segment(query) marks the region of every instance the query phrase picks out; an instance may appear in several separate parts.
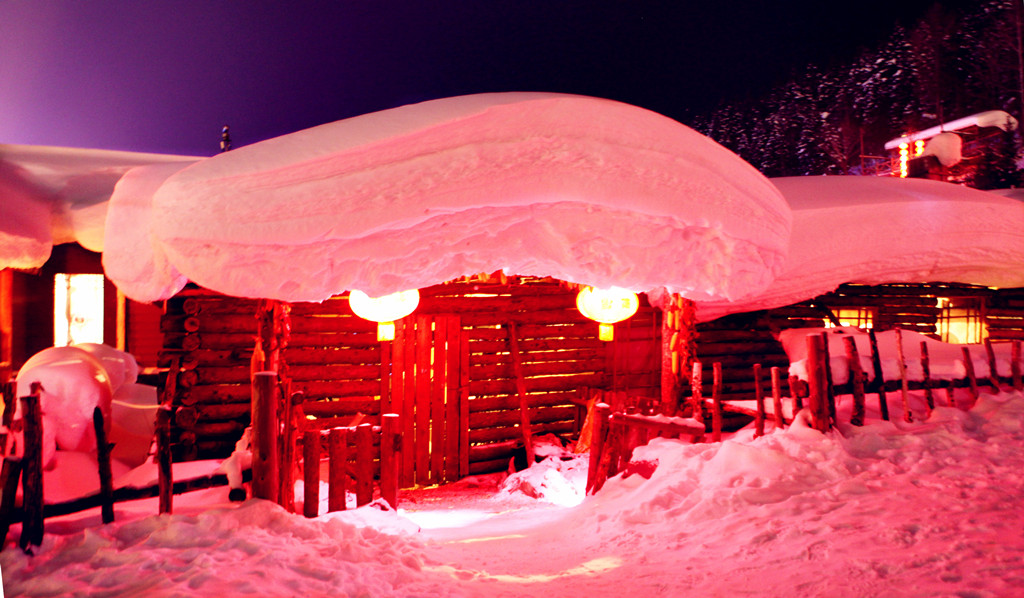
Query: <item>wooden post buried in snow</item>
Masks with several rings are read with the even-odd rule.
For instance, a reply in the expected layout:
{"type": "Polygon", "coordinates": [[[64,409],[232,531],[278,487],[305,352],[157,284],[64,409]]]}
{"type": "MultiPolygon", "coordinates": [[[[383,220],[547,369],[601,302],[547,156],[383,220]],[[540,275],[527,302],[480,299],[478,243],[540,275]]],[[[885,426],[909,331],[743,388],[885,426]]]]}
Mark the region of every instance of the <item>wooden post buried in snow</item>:
{"type": "Polygon", "coordinates": [[[814,428],[825,433],[829,428],[829,419],[827,401],[826,379],[824,374],[823,353],[823,340],[821,336],[812,334],[805,337],[807,358],[808,389],[809,393],[808,400],[812,418],[812,424],[814,428]]]}
{"type": "Polygon", "coordinates": [[[158,476],[158,510],[159,514],[171,513],[173,508],[173,489],[171,443],[171,428],[172,410],[171,406],[165,403],[156,411],[156,432],[158,476]]]}
{"type": "Polygon", "coordinates": [[[278,446],[278,427],[275,394],[278,390],[277,373],[269,371],[264,371],[253,374],[252,391],[252,442],[253,462],[252,497],[279,502],[279,466],[277,450],[278,446]]]}
{"type": "Polygon", "coordinates": [[[692,365],[691,376],[691,403],[692,417],[697,420],[701,421],[705,421],[705,416],[702,392],[702,365],[700,361],[695,360],[692,365]]]}
{"type": "Polygon", "coordinates": [[[721,398],[722,376],[722,367],[720,361],[713,364],[712,410],[712,438],[713,442],[720,442],[722,435],[722,407],[721,398]]]}
{"type": "Polygon", "coordinates": [[[372,438],[373,426],[367,422],[356,427],[355,437],[356,443],[356,501],[358,507],[371,503],[373,499],[373,463],[372,438]]]}
{"type": "Polygon", "coordinates": [[[843,338],[845,354],[847,358],[849,375],[853,398],[853,405],[850,422],[853,426],[863,426],[865,415],[865,399],[864,382],[865,374],[861,366],[859,353],[853,336],[847,335],[843,338]]]}
{"type": "Polygon", "coordinates": [[[97,405],[93,412],[93,421],[97,446],[97,456],[101,503],[101,514],[103,523],[109,523],[114,521],[113,494],[111,463],[111,447],[107,442],[102,411],[97,405]]]}
{"type": "Polygon", "coordinates": [[[0,475],[0,490],[2,494],[0,498],[0,550],[6,545],[6,539],[9,531],[15,505],[16,494],[22,471],[22,458],[5,457],[0,475]]]}
{"type": "Polygon", "coordinates": [[[586,489],[586,494],[592,494],[599,490],[604,481],[599,479],[601,462],[603,458],[604,447],[608,424],[608,419],[612,408],[606,403],[597,403],[594,408],[593,430],[592,435],[586,489]]]}
{"type": "Polygon", "coordinates": [[[770,371],[771,375],[775,429],[783,429],[785,420],[783,414],[781,380],[781,372],[779,367],[773,366],[770,371]]]}
{"type": "Polygon", "coordinates": [[[516,387],[520,405],[520,423],[527,459],[527,467],[533,466],[535,462],[534,449],[532,439],[531,421],[529,403],[525,385],[525,376],[523,371],[521,355],[519,349],[515,322],[508,322],[506,326],[513,365],[516,387]]]}
{"type": "Polygon", "coordinates": [[[874,382],[878,394],[880,414],[882,419],[886,421],[890,420],[886,393],[884,376],[875,331],[872,329],[868,331],[870,343],[872,364],[874,378],[874,382]]]}
{"type": "Polygon", "coordinates": [[[347,509],[346,497],[348,482],[348,454],[349,428],[341,427],[335,427],[329,431],[329,448],[328,513],[347,509]]]}
{"type": "Polygon", "coordinates": [[[381,417],[380,464],[380,489],[381,497],[390,505],[392,509],[397,510],[398,504],[398,461],[401,448],[401,439],[399,415],[394,413],[385,413],[381,417]]]}
{"type": "Polygon", "coordinates": [[[973,406],[977,401],[979,397],[979,392],[972,358],[968,346],[962,346],[962,352],[964,365],[969,385],[971,397],[971,406],[973,406]]]}
{"type": "Polygon", "coordinates": [[[1021,363],[1021,340],[1014,340],[1012,344],[1011,361],[1011,372],[1013,388],[1018,391],[1024,390],[1024,382],[1022,382],[1021,363]]]}
{"type": "Polygon", "coordinates": [[[989,369],[989,378],[993,393],[998,394],[1000,389],[1000,381],[994,349],[990,338],[984,338],[984,345],[987,357],[989,369]]]}
{"type": "Polygon", "coordinates": [[[930,359],[926,340],[920,341],[920,350],[923,380],[922,384],[924,389],[926,402],[929,410],[933,410],[935,405],[932,387],[932,382],[930,376],[930,359]]]}
{"type": "Polygon", "coordinates": [[[826,397],[828,408],[830,423],[836,421],[836,411],[834,385],[831,364],[831,359],[829,343],[829,333],[821,332],[822,344],[822,358],[824,375],[826,383],[826,397]]]}
{"type": "Polygon", "coordinates": [[[40,402],[41,385],[35,383],[31,384],[32,395],[21,398],[24,424],[24,443],[22,479],[23,483],[23,502],[24,520],[19,545],[25,552],[31,553],[31,546],[41,546],[44,533],[44,502],[42,460],[43,426],[40,402]]]}
{"type": "Polygon", "coordinates": [[[902,331],[898,326],[895,329],[898,370],[901,382],[901,395],[904,414],[904,420],[909,423],[913,421],[913,416],[909,406],[909,389],[906,371],[906,365],[903,347],[902,336],[902,331]]]}
{"type": "Polygon", "coordinates": [[[318,516],[319,510],[320,452],[320,430],[309,430],[302,436],[303,452],[303,515],[308,518],[314,518],[318,516]]]}
{"type": "Polygon", "coordinates": [[[753,364],[753,372],[755,388],[756,415],[755,420],[755,437],[759,437],[764,435],[765,410],[761,371],[762,368],[760,363],[753,364]]]}

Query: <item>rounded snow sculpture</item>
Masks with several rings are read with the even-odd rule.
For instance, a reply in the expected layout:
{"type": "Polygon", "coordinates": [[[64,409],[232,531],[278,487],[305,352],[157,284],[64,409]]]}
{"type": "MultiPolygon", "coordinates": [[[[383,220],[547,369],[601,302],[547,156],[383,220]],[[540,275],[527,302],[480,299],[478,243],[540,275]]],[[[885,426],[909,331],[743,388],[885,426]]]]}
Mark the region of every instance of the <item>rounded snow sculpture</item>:
{"type": "Polygon", "coordinates": [[[348,119],[247,146],[199,162],[173,174],[154,191],[149,226],[154,248],[165,253],[167,266],[204,287],[237,296],[276,298],[289,301],[320,300],[353,288],[375,296],[435,284],[469,274],[499,270],[514,274],[545,276],[602,287],[617,286],[643,291],[663,287],[693,298],[734,298],[760,291],[772,280],[784,261],[790,230],[789,208],[774,186],[740,158],[684,125],[653,112],[609,100],[553,94],[506,93],[442,99],[348,119]]]}
{"type": "Polygon", "coordinates": [[[112,390],[110,378],[102,362],[90,352],[74,346],[48,348],[32,356],[19,371],[16,381],[17,397],[28,396],[31,392],[31,384],[38,381],[42,386],[40,403],[43,415],[44,439],[43,455],[45,463],[49,463],[55,449],[88,452],[96,449],[95,434],[92,417],[95,407],[100,407],[107,422],[110,422],[112,390]]]}

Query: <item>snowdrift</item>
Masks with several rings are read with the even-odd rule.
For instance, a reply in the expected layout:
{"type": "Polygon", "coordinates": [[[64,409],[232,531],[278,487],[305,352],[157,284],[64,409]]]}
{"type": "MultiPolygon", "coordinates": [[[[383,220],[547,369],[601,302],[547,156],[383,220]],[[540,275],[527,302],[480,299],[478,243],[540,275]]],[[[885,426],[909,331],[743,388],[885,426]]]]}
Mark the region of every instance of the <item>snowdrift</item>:
{"type": "Polygon", "coordinates": [[[780,193],[747,163],[709,139],[662,115],[608,100],[552,94],[501,93],[442,99],[348,119],[247,146],[197,163],[169,176],[160,168],[148,173],[156,182],[119,185],[112,198],[111,215],[151,204],[152,216],[135,220],[149,231],[155,254],[147,257],[155,283],[143,284],[139,273],[121,274],[136,257],[129,246],[109,247],[104,260],[115,282],[135,299],[147,301],[169,297],[177,272],[202,286],[231,295],[314,302],[353,288],[375,295],[435,284],[469,274],[498,270],[643,291],[664,287],[694,298],[724,300],[761,291],[780,270],[789,239],[790,211],[780,193]]]}
{"type": "Polygon", "coordinates": [[[925,180],[851,176],[847,177],[797,177],[773,179],[793,209],[793,235],[784,269],[767,290],[751,298],[733,302],[698,302],[697,317],[705,322],[728,314],[785,306],[832,291],[842,283],[882,284],[901,282],[953,282],[1010,288],[1024,286],[1024,226],[1024,202],[948,183],[925,180]]]}

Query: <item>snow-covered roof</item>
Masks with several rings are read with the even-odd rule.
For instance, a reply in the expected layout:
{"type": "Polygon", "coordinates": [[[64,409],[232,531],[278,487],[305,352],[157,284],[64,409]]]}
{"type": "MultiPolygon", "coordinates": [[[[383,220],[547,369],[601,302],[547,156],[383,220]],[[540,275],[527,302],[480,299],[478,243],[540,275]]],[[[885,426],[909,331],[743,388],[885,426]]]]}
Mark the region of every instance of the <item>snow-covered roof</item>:
{"type": "Polygon", "coordinates": [[[75,241],[92,251],[102,251],[107,202],[116,183],[127,170],[143,164],[162,163],[187,163],[198,158],[116,151],[0,144],[0,267],[33,268],[42,266],[48,258],[53,245],[75,241]]]}
{"type": "Polygon", "coordinates": [[[145,167],[128,173],[115,190],[110,204],[104,265],[108,275],[128,296],[145,301],[165,298],[187,279],[229,295],[317,301],[346,290],[359,289],[373,295],[432,285],[468,274],[501,270],[514,274],[546,276],[600,286],[616,285],[642,291],[663,287],[693,298],[727,300],[763,290],[780,269],[789,240],[790,209],[776,188],[746,162],[688,127],[653,112],[609,100],[556,94],[506,93],[458,97],[422,103],[336,122],[248,146],[175,170],[175,166],[145,167]]]}
{"type": "Polygon", "coordinates": [[[931,127],[923,130],[898,137],[887,142],[883,147],[887,150],[897,149],[901,143],[912,143],[918,140],[927,140],[941,133],[956,131],[975,126],[981,128],[993,127],[1005,130],[1015,130],[1017,126],[1017,119],[1005,111],[999,110],[990,110],[931,127]]]}
{"type": "Polygon", "coordinates": [[[841,283],[885,284],[899,282],[951,282],[1006,287],[1024,287],[1024,202],[950,183],[918,179],[875,177],[838,176],[834,177],[796,177],[772,179],[788,200],[793,212],[793,234],[784,270],[764,293],[736,302],[698,302],[697,313],[700,320],[711,320],[724,315],[785,306],[832,291],[841,283]]]}

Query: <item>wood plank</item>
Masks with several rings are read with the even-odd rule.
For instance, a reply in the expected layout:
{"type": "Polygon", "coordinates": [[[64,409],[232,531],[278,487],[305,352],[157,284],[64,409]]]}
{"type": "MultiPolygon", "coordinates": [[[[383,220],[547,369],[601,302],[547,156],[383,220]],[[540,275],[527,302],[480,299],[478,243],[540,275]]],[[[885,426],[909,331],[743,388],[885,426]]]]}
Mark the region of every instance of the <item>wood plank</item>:
{"type": "Polygon", "coordinates": [[[469,475],[469,465],[470,459],[469,455],[470,443],[469,420],[469,391],[470,386],[468,373],[470,364],[469,339],[464,330],[460,334],[460,344],[459,419],[458,427],[459,435],[459,476],[469,475]]]}
{"type": "Polygon", "coordinates": [[[415,331],[413,318],[404,318],[396,324],[396,336],[394,353],[395,365],[393,372],[392,392],[395,396],[394,403],[397,407],[401,400],[401,410],[400,414],[403,433],[403,449],[401,453],[402,468],[400,475],[400,483],[403,488],[415,486],[415,379],[413,374],[415,366],[415,331]]]}
{"type": "Polygon", "coordinates": [[[430,400],[430,439],[430,478],[436,485],[444,482],[444,467],[445,445],[444,441],[445,427],[445,393],[447,388],[448,340],[448,327],[444,317],[434,317],[433,345],[433,358],[430,400]]]}
{"type": "Polygon", "coordinates": [[[527,458],[527,467],[531,467],[535,462],[535,456],[532,438],[531,411],[529,397],[526,390],[525,376],[518,344],[518,337],[517,326],[513,321],[506,324],[510,352],[514,368],[516,392],[519,399],[520,431],[522,435],[527,458]]]}
{"type": "Polygon", "coordinates": [[[445,393],[445,412],[443,418],[445,427],[444,454],[444,481],[449,483],[459,480],[459,458],[460,454],[459,445],[460,438],[459,429],[459,404],[460,394],[459,390],[461,359],[461,326],[460,319],[454,315],[444,319],[444,324],[447,328],[447,347],[446,354],[447,360],[445,366],[447,373],[444,389],[445,393]]]}
{"type": "Polygon", "coordinates": [[[417,484],[428,484],[432,483],[430,476],[430,407],[431,403],[430,398],[431,375],[432,319],[425,316],[417,316],[416,321],[416,389],[415,394],[416,416],[416,426],[414,448],[416,454],[415,465],[415,476],[417,484]]]}

